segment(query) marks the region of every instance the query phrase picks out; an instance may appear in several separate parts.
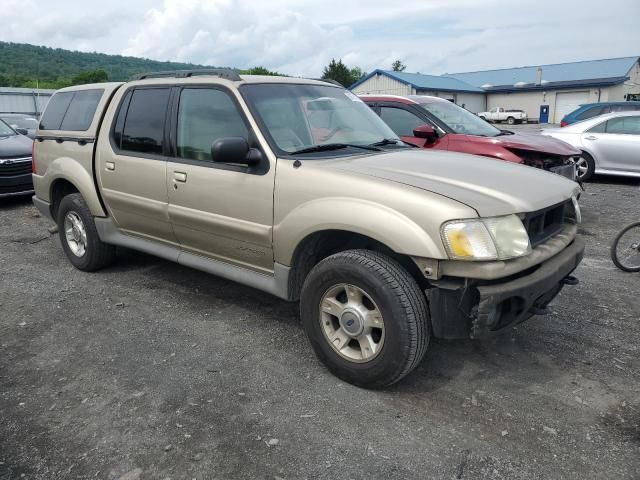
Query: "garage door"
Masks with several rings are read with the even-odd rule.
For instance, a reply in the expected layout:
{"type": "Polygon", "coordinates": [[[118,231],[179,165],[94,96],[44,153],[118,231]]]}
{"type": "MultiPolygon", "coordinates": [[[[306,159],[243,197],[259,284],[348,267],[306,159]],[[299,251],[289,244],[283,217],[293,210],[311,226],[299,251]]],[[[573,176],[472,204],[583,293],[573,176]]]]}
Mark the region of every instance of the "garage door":
{"type": "Polygon", "coordinates": [[[589,91],[583,91],[579,92],[572,92],[556,93],[556,101],[554,119],[553,118],[554,123],[559,123],[564,116],[576,109],[582,104],[589,103],[589,91]]]}

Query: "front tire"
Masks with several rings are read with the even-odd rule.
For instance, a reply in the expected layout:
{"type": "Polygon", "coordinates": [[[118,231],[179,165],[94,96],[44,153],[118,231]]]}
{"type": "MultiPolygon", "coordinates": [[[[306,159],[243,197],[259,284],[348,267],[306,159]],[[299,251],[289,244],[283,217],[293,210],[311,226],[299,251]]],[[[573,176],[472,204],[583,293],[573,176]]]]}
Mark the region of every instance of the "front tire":
{"type": "Polygon", "coordinates": [[[93,216],[87,206],[81,194],[75,193],[64,197],[60,203],[57,214],[57,221],[60,239],[66,255],[73,266],[80,270],[89,272],[98,270],[112,263],[115,257],[115,247],[101,241],[98,235],[93,216]]]}
{"type": "Polygon", "coordinates": [[[576,170],[577,180],[581,182],[585,182],[590,180],[593,176],[595,172],[595,162],[592,156],[586,152],[582,152],[581,156],[578,160],[574,162],[576,166],[576,170]]]}
{"type": "Polygon", "coordinates": [[[417,366],[425,354],[431,334],[429,314],[425,295],[410,274],[393,259],[380,253],[363,250],[350,250],[330,256],[315,266],[306,278],[301,294],[300,305],[302,321],[305,331],[316,354],[332,373],[348,382],[361,387],[378,388],[390,385],[403,378],[417,366]]]}

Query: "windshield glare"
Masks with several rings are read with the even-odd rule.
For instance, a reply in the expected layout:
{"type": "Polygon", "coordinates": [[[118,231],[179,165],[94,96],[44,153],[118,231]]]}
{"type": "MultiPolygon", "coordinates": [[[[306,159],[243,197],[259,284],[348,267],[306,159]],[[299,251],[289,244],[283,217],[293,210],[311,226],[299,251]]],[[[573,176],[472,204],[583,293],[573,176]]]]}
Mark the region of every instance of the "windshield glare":
{"type": "Polygon", "coordinates": [[[443,122],[456,133],[463,134],[493,137],[501,134],[500,130],[496,128],[477,116],[463,108],[451,102],[435,102],[420,104],[420,106],[443,122]]]}
{"type": "MultiPolygon", "coordinates": [[[[290,153],[313,146],[341,143],[359,145],[369,145],[384,139],[399,140],[397,136],[373,111],[356,96],[347,90],[330,86],[295,84],[248,84],[241,87],[242,93],[256,117],[260,119],[274,145],[283,153],[290,153]]],[[[347,153],[342,150],[330,154],[350,154],[354,151],[347,153]]]]}
{"type": "Polygon", "coordinates": [[[17,128],[33,129],[37,129],[38,125],[38,121],[34,118],[28,117],[22,117],[17,116],[13,117],[4,117],[2,118],[7,124],[12,125],[16,125],[17,128]]]}
{"type": "Polygon", "coordinates": [[[1,120],[0,121],[0,136],[11,136],[16,134],[6,123],[1,120]]]}

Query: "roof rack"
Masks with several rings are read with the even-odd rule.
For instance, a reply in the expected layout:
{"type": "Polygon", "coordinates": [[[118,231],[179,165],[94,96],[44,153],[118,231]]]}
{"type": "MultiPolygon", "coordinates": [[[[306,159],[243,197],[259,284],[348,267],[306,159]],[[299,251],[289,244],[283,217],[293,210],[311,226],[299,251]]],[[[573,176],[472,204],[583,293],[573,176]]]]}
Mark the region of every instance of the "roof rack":
{"type": "Polygon", "coordinates": [[[329,83],[340,87],[345,88],[342,84],[335,80],[331,79],[315,78],[311,78],[311,80],[314,80],[329,83]]]}
{"type": "Polygon", "coordinates": [[[174,77],[175,78],[186,78],[196,76],[205,75],[218,76],[218,77],[233,81],[241,81],[242,79],[237,70],[221,68],[217,68],[213,69],[178,70],[153,72],[145,73],[134,77],[133,80],[138,80],[156,78],[174,77]]]}

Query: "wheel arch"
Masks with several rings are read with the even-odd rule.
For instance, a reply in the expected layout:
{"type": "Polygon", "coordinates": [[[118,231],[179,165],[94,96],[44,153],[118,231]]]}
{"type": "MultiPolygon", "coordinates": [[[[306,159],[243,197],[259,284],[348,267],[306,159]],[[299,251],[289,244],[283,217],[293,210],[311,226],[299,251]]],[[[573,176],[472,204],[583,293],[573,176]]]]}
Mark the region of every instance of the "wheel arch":
{"type": "Polygon", "coordinates": [[[76,192],[80,193],[84,199],[92,215],[102,217],[107,216],[100,202],[92,174],[79,162],[71,158],[65,157],[61,157],[53,161],[47,169],[43,180],[50,185],[49,190],[49,197],[52,207],[52,215],[55,217],[59,203],[62,198],[61,194],[65,194],[76,192]]]}

